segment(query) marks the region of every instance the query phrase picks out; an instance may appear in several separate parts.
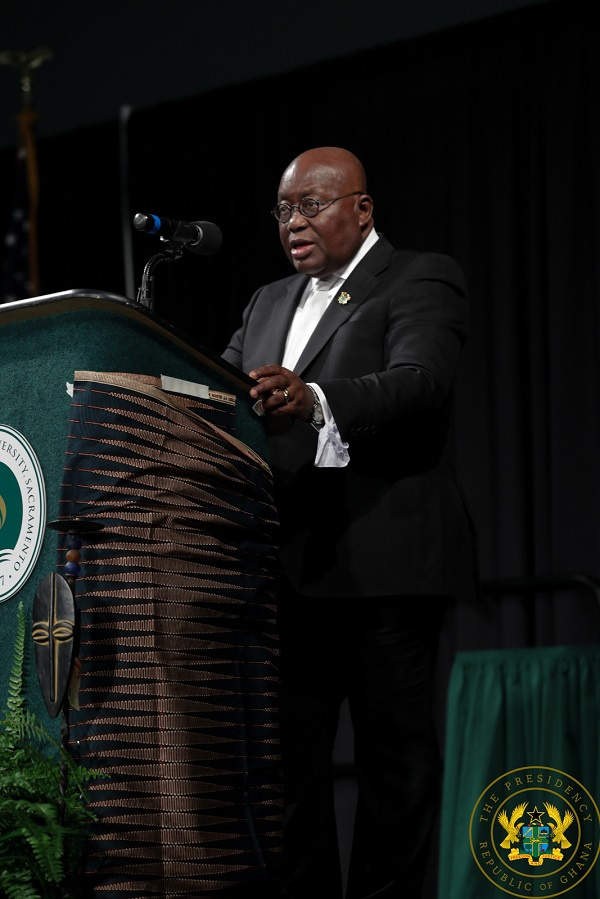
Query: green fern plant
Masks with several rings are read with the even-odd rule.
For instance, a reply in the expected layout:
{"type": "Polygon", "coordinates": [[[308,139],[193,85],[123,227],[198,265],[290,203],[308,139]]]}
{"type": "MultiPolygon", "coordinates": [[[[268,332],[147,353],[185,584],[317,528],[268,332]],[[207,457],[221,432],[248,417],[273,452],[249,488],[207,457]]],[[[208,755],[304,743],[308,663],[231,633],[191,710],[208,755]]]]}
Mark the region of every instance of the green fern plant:
{"type": "Polygon", "coordinates": [[[76,896],[75,878],[89,824],[95,817],[85,806],[85,783],[100,774],[77,764],[65,749],[54,739],[26,706],[24,691],[24,667],[26,652],[24,615],[22,602],[18,605],[15,647],[5,709],[0,714],[0,898],[5,899],[69,899],[76,896]]]}

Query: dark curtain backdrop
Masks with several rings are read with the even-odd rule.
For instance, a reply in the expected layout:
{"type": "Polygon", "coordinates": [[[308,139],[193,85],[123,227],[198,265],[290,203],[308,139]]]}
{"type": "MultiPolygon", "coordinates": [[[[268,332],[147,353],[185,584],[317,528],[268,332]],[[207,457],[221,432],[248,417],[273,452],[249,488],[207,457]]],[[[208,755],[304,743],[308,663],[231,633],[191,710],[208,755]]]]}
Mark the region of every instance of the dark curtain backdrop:
{"type": "MultiPolygon", "coordinates": [[[[118,122],[39,142],[41,192],[39,222],[42,293],[87,286],[125,294],[122,219],[123,205],[137,291],[146,261],[159,249],[158,239],[137,233],[129,224],[139,210],[186,220],[209,220],[221,226],[225,241],[216,255],[204,258],[190,254],[155,269],[156,312],[220,353],[255,288],[290,271],[270,212],[282,170],[298,151],[324,144],[346,145],[364,160],[375,205],[375,226],[400,247],[448,252],[462,263],[470,285],[472,325],[456,389],[455,455],[479,534],[482,579],[575,572],[600,576],[599,254],[600,170],[600,16],[597,5],[574,0],[550,2],[414,40],[394,44],[131,115],[124,147],[118,122]],[[120,164],[126,149],[127,172],[120,164]]],[[[477,609],[457,610],[457,646],[466,648],[599,639],[598,609],[587,590],[538,596],[489,598],[477,609]]],[[[0,176],[0,212],[6,215],[12,194],[13,152],[3,152],[0,176]]]]}
{"type": "MultiPolygon", "coordinates": [[[[189,220],[206,219],[218,223],[224,234],[223,248],[210,260],[192,256],[156,271],[157,312],[184,322],[201,341],[219,351],[225,344],[254,288],[289,271],[269,210],[274,202],[280,173],[295,154],[313,145],[346,145],[364,159],[374,200],[376,227],[399,246],[448,252],[462,262],[471,288],[472,328],[457,387],[455,441],[458,464],[479,533],[482,578],[519,577],[570,571],[600,574],[600,490],[599,341],[600,83],[598,10],[577,2],[552,2],[492,20],[389,46],[134,115],[129,126],[130,209],[189,220]]],[[[586,591],[523,599],[512,595],[486,601],[479,610],[458,610],[459,646],[506,645],[598,639],[598,610],[586,591]]],[[[156,239],[134,234],[135,272],[156,249],[156,239]]]]}
{"type": "MultiPolygon", "coordinates": [[[[479,534],[482,580],[573,572],[600,576],[600,417],[599,413],[600,147],[600,16],[597,5],[570,0],[550,2],[412,41],[402,42],[132,114],[124,148],[116,121],[38,143],[41,189],[39,223],[42,293],[87,286],[125,294],[121,216],[124,201],[126,224],[138,210],[186,220],[210,220],[221,226],[225,241],[216,255],[204,258],[186,252],[181,260],[155,269],[156,311],[216,352],[224,346],[252,292],[262,283],[290,272],[271,214],[280,174],[292,157],[308,147],[326,144],[346,145],[364,160],[374,201],[376,227],[400,247],[449,252],[463,264],[470,286],[472,325],[456,389],[455,455],[479,534]],[[127,172],[120,163],[126,149],[127,172]]],[[[458,648],[598,640],[598,609],[587,590],[530,597],[487,598],[478,609],[456,610],[458,648]]],[[[128,227],[137,290],[146,261],[159,249],[159,241],[128,227]]],[[[13,151],[0,154],[0,213],[7,215],[14,169],[13,151]]]]}
{"type": "MultiPolygon", "coordinates": [[[[126,222],[137,212],[218,223],[224,234],[223,246],[215,256],[202,258],[186,252],[181,260],[155,269],[156,312],[220,353],[255,288],[290,272],[270,213],[282,170],[297,153],[312,146],[339,144],[359,154],[367,169],[377,228],[400,247],[448,252],[462,263],[471,289],[471,337],[463,357],[456,391],[454,440],[458,466],[479,535],[484,600],[476,607],[454,608],[442,638],[440,727],[444,727],[444,684],[456,650],[599,642],[599,602],[588,588],[491,593],[491,580],[578,572],[592,579],[600,578],[600,305],[600,17],[597,5],[575,0],[552,2],[408,42],[402,42],[133,114],[127,130],[128,177],[121,173],[118,124],[89,129],[40,143],[40,266],[43,293],[83,286],[125,293],[121,221],[122,187],[127,184],[126,222]]],[[[136,288],[159,241],[131,230],[136,288]]],[[[13,156],[2,154],[0,201],[7,206],[13,156]]],[[[285,39],[274,52],[285,53],[285,39]]]]}

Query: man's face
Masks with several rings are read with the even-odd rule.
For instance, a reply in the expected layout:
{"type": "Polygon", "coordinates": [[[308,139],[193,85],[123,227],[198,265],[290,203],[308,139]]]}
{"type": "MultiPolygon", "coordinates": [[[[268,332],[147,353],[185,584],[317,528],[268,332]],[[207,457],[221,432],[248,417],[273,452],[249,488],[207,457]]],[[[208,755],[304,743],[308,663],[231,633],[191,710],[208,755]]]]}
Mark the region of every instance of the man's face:
{"type": "MultiPolygon", "coordinates": [[[[364,226],[370,221],[371,209],[371,199],[362,194],[343,198],[321,210],[316,216],[311,218],[302,216],[298,209],[294,209],[290,221],[279,225],[280,238],[286,255],[298,272],[313,276],[324,277],[343,267],[357,252],[369,228],[364,226]]],[[[278,202],[297,206],[303,198],[310,197],[324,202],[360,189],[353,172],[345,173],[338,168],[299,157],[286,171],[281,180],[278,193],[278,202]]]]}

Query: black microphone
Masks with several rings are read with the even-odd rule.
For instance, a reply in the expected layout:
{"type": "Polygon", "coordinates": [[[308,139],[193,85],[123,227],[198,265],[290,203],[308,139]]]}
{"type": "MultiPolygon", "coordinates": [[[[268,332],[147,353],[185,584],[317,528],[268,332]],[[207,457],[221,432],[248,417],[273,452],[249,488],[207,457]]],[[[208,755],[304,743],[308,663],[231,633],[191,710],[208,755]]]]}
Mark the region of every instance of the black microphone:
{"type": "Polygon", "coordinates": [[[222,234],[218,226],[210,222],[200,221],[191,223],[169,219],[150,214],[137,213],[133,220],[134,227],[139,231],[158,236],[182,244],[189,250],[199,255],[211,255],[219,249],[222,243],[222,234]]]}

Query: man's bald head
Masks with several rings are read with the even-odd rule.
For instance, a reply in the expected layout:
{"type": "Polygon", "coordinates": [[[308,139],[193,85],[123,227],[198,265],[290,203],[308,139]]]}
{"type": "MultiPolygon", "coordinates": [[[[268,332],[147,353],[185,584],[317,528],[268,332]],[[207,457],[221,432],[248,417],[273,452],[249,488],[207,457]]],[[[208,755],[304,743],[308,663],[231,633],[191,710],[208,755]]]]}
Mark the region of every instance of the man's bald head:
{"type": "Polygon", "coordinates": [[[313,170],[311,171],[328,170],[330,178],[341,186],[345,184],[353,184],[352,189],[363,193],[367,193],[366,173],[360,160],[351,152],[345,149],[337,147],[321,147],[307,150],[299,155],[289,164],[282,177],[280,185],[300,171],[313,170]]]}

